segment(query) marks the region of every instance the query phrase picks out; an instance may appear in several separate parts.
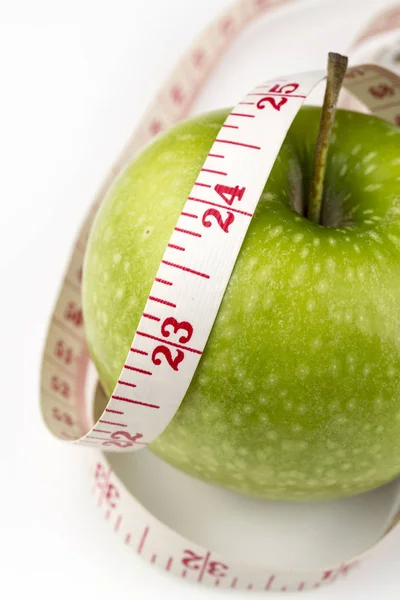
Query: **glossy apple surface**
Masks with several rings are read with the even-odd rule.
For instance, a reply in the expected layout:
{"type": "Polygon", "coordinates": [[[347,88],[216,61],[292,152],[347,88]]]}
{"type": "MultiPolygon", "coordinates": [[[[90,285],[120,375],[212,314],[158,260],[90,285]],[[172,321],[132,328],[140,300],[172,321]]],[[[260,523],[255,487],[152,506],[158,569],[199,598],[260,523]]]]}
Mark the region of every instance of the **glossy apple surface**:
{"type": "MultiPolygon", "coordinates": [[[[201,361],[180,409],[163,434],[150,445],[153,452],[181,470],[210,482],[259,497],[281,499],[316,499],[354,494],[375,487],[400,474],[400,130],[374,117],[338,110],[328,159],[323,218],[324,226],[313,224],[299,214],[307,198],[320,113],[318,108],[303,108],[289,131],[251,223],[201,361]]],[[[97,216],[90,237],[84,269],[84,317],[89,348],[106,392],[111,394],[122,367],[170,235],[213,142],[229,111],[223,110],[205,115],[173,127],[141,152],[112,187],[97,216]]]]}

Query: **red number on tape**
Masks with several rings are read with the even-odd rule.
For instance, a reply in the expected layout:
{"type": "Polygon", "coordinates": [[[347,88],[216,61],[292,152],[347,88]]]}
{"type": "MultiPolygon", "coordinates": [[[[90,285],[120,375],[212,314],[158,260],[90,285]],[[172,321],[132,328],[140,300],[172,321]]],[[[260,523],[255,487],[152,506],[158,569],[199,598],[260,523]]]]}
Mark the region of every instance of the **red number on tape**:
{"type": "Polygon", "coordinates": [[[270,88],[269,92],[286,94],[290,94],[294,92],[299,88],[299,84],[295,83],[286,83],[288,84],[281,85],[277,84],[270,88]]]}
{"type": "Polygon", "coordinates": [[[266,96],[262,98],[257,102],[257,108],[262,109],[266,108],[265,107],[267,102],[269,102],[275,110],[280,111],[280,110],[287,102],[288,101],[286,97],[283,97],[278,100],[275,97],[271,96],[266,96]]]}
{"type": "Polygon", "coordinates": [[[51,377],[51,389],[56,392],[58,393],[65,398],[69,398],[70,396],[71,391],[70,386],[66,381],[61,379],[59,376],[55,375],[51,377]]]}
{"type": "Polygon", "coordinates": [[[395,93],[395,89],[392,87],[388,85],[384,84],[380,84],[380,85],[370,87],[368,91],[369,91],[371,95],[377,98],[383,98],[387,96],[393,96],[395,93]]]}
{"type": "Polygon", "coordinates": [[[206,210],[202,218],[202,222],[204,226],[208,228],[212,226],[212,221],[206,219],[209,217],[214,217],[220,227],[224,232],[229,233],[229,229],[230,225],[234,222],[235,217],[230,211],[224,221],[219,210],[211,208],[211,209],[206,210]]]}
{"type": "Polygon", "coordinates": [[[109,475],[108,471],[105,469],[101,463],[97,463],[95,473],[95,479],[97,487],[102,491],[107,502],[111,508],[115,508],[116,504],[113,500],[118,500],[120,496],[118,489],[117,489],[114,484],[108,482],[109,475]]]}
{"type": "Polygon", "coordinates": [[[189,322],[185,321],[179,322],[173,317],[169,317],[165,319],[161,327],[161,332],[164,337],[169,337],[171,332],[167,330],[167,326],[172,326],[175,334],[180,330],[186,331],[186,335],[179,336],[179,342],[183,344],[188,342],[191,338],[193,334],[193,326],[189,322]]]}
{"type": "Polygon", "coordinates": [[[229,568],[227,565],[217,561],[210,561],[208,565],[207,571],[209,575],[219,578],[226,576],[226,573],[229,568]]]}
{"type": "Polygon", "coordinates": [[[54,355],[63,362],[67,365],[71,364],[71,363],[73,359],[73,352],[72,348],[67,346],[63,340],[58,340],[56,343],[54,350],[54,355]]]}
{"type": "Polygon", "coordinates": [[[83,315],[82,310],[75,302],[71,301],[68,304],[64,314],[65,319],[72,322],[76,327],[81,327],[83,323],[83,315]]]}
{"type": "Polygon", "coordinates": [[[102,446],[116,446],[121,448],[125,448],[133,446],[140,439],[144,436],[139,433],[132,435],[125,431],[116,431],[111,434],[111,439],[106,441],[102,443],[102,446]]]}
{"type": "Polygon", "coordinates": [[[235,199],[241,201],[243,197],[246,187],[239,188],[239,186],[233,187],[221,184],[216,184],[214,188],[218,195],[219,195],[230,207],[235,199]]]}
{"type": "Polygon", "coordinates": [[[54,407],[52,413],[53,418],[69,426],[73,426],[74,423],[71,417],[68,413],[60,411],[59,407],[54,407]]]}
{"type": "MultiPolygon", "coordinates": [[[[202,566],[206,560],[206,557],[199,555],[192,551],[187,548],[184,552],[184,556],[182,560],[182,564],[187,568],[191,570],[199,570],[202,566]]],[[[228,569],[229,569],[228,565],[222,563],[217,561],[210,561],[206,567],[206,572],[211,576],[219,578],[225,576],[228,569]]]]}
{"type": "Polygon", "coordinates": [[[178,371],[179,364],[183,361],[184,357],[184,352],[181,350],[176,350],[177,354],[174,358],[169,347],[162,345],[155,348],[152,354],[152,362],[157,366],[161,364],[162,360],[157,356],[160,354],[164,356],[167,360],[168,364],[172,367],[174,371],[178,371]]]}

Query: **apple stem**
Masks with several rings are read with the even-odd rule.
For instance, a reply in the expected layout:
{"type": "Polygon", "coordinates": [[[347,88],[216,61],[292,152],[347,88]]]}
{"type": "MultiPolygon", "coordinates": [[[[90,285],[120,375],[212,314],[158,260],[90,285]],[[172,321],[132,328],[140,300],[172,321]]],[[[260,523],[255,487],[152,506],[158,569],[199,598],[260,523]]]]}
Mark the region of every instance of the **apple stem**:
{"type": "Polygon", "coordinates": [[[329,143],[335,116],[337,103],[339,95],[347,68],[348,58],[337,53],[330,52],[328,56],[328,66],[327,81],[318,134],[315,150],[313,172],[308,207],[308,219],[315,223],[319,224],[321,220],[324,181],[329,143]]]}

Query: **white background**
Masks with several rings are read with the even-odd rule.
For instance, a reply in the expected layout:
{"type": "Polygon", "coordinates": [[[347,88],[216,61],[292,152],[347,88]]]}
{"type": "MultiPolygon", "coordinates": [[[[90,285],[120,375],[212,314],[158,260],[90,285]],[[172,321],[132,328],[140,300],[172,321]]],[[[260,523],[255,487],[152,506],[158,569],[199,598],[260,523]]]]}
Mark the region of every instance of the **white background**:
{"type": "MultiPolygon", "coordinates": [[[[0,595],[11,600],[39,596],[43,599],[173,598],[223,598],[226,594],[217,590],[191,586],[161,572],[134,555],[116,539],[95,510],[87,490],[84,452],[58,443],[43,429],[38,408],[39,366],[46,325],[72,238],[101,180],[170,68],[200,30],[230,2],[224,0],[39,0],[0,0],[0,300],[0,366],[2,389],[0,452],[0,595]]],[[[195,107],[195,111],[233,104],[251,85],[274,75],[324,67],[328,50],[346,52],[357,31],[379,8],[389,5],[385,0],[298,1],[295,9],[281,11],[253,26],[230,52],[211,80],[207,92],[195,107]]],[[[399,558],[400,534],[398,530],[382,544],[377,554],[345,580],[317,592],[303,592],[301,598],[368,598],[399,599],[400,587],[399,558]]],[[[232,592],[232,598],[247,598],[249,593],[232,592]]]]}

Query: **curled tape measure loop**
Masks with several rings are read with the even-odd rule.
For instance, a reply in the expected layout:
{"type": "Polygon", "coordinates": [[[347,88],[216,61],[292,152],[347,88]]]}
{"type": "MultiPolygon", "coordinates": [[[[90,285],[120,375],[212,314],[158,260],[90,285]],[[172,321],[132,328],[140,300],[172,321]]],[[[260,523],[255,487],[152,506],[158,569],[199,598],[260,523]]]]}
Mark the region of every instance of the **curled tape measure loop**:
{"type": "MultiPolygon", "coordinates": [[[[305,99],[326,74],[321,71],[296,74],[264,82],[250,91],[228,116],[226,124],[240,124],[240,128],[222,127],[201,170],[205,187],[194,186],[179,218],[157,272],[137,330],[116,387],[99,421],[91,428],[86,414],[85,383],[89,360],[84,334],[81,299],[82,264],[88,235],[98,206],[113,180],[138,148],[165,126],[182,118],[194,96],[186,91],[197,87],[192,82],[198,77],[198,87],[228,42],[249,20],[270,6],[270,2],[243,2],[239,3],[206,32],[207,45],[198,43],[173,74],[172,83],[167,86],[169,98],[160,102],[145,118],[143,126],[130,141],[103,187],[79,234],[50,325],[42,366],[41,395],[43,416],[50,430],[59,438],[108,452],[129,452],[143,448],[160,435],[174,416],[189,386],[205,346],[241,246],[265,184],[290,125],[305,99]],[[177,258],[173,247],[185,245],[185,260],[177,258]],[[221,31],[225,37],[221,47],[221,31]]],[[[348,571],[354,563],[304,574],[285,572],[266,574],[268,569],[233,564],[212,552],[187,540],[161,523],[132,497],[98,451],[93,458],[93,482],[99,505],[103,507],[118,533],[141,554],[157,556],[167,570],[202,583],[217,583],[225,587],[250,587],[256,589],[300,589],[321,585],[348,571]]],[[[393,73],[375,65],[362,65],[349,69],[344,86],[374,113],[390,122],[400,125],[400,78],[393,73]]]]}

